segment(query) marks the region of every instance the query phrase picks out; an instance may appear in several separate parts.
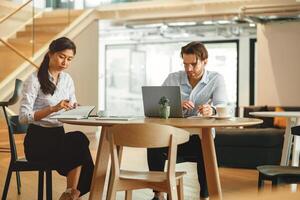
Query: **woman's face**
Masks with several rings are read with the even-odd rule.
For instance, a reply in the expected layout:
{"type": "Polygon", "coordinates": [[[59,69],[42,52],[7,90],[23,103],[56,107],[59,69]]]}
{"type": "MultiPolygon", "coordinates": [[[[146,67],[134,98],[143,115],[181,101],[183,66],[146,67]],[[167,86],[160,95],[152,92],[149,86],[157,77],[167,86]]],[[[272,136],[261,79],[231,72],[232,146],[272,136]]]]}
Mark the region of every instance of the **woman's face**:
{"type": "Polygon", "coordinates": [[[63,71],[63,70],[68,68],[71,63],[72,60],[74,56],[74,53],[72,49],[65,49],[67,50],[60,51],[53,53],[49,53],[49,69],[53,71],[63,71]]]}

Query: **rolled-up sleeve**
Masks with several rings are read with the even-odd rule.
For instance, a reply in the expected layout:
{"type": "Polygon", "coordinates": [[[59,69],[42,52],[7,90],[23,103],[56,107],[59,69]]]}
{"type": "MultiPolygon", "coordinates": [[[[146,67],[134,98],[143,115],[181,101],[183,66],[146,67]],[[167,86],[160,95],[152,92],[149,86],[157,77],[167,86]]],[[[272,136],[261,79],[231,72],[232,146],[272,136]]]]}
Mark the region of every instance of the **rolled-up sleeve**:
{"type": "Polygon", "coordinates": [[[33,122],[34,120],[34,112],[33,107],[38,94],[39,89],[40,87],[37,78],[33,76],[31,76],[24,82],[22,92],[22,97],[20,105],[19,115],[19,119],[22,124],[28,124],[33,122]]]}
{"type": "Polygon", "coordinates": [[[215,85],[216,83],[215,88],[213,94],[213,98],[212,98],[214,106],[222,104],[227,104],[228,100],[227,98],[225,82],[223,76],[219,74],[220,75],[216,76],[215,85]]]}

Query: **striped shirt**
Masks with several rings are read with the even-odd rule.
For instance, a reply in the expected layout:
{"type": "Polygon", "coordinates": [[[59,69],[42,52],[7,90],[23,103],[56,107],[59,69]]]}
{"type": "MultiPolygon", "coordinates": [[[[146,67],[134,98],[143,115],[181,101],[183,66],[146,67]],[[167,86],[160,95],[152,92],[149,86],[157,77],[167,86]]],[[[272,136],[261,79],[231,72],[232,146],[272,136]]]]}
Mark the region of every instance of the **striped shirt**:
{"type": "Polygon", "coordinates": [[[166,80],[164,81],[163,86],[180,86],[181,92],[181,96],[182,100],[189,100],[193,102],[195,106],[195,108],[191,110],[185,110],[184,113],[185,116],[193,116],[198,114],[198,106],[205,104],[211,101],[213,106],[227,103],[227,98],[225,84],[224,79],[222,75],[216,72],[205,70],[203,76],[193,89],[189,82],[187,75],[185,71],[180,71],[169,74],[166,80]]]}
{"type": "MultiPolygon", "coordinates": [[[[32,123],[33,124],[45,127],[55,127],[62,126],[62,123],[55,119],[50,119],[51,116],[58,113],[53,113],[42,119],[38,121],[34,121],[34,113],[39,110],[50,106],[54,106],[58,104],[62,100],[69,100],[71,104],[77,102],[75,95],[74,83],[70,75],[64,72],[60,72],[57,83],[56,88],[53,95],[49,94],[45,95],[41,90],[39,81],[37,76],[37,72],[35,72],[25,81],[23,85],[22,96],[19,113],[19,119],[21,123],[28,124],[32,123]]],[[[52,76],[49,72],[49,80],[54,81],[52,76]]],[[[62,110],[58,112],[64,112],[62,110]]]]}

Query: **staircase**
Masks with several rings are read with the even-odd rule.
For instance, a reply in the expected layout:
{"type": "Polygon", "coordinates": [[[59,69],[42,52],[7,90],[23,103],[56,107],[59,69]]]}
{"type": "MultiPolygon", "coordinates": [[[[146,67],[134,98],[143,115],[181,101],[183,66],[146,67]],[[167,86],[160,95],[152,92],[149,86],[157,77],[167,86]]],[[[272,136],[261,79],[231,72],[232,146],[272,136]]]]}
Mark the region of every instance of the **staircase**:
{"type": "MultiPolygon", "coordinates": [[[[81,10],[74,10],[70,11],[70,21],[69,21],[66,10],[55,10],[57,11],[45,12],[39,17],[35,18],[34,23],[34,40],[33,42],[32,35],[32,23],[27,25],[21,30],[17,32],[14,36],[7,39],[7,42],[12,45],[27,57],[31,57],[33,53],[39,51],[41,47],[42,47],[56,37],[56,35],[69,26],[69,24],[84,12],[81,10]],[[32,49],[32,45],[34,41],[34,50],[32,49]]],[[[1,43],[0,46],[0,67],[1,71],[0,76],[0,83],[10,74],[24,62],[24,59],[22,58],[10,49],[1,43]]]]}

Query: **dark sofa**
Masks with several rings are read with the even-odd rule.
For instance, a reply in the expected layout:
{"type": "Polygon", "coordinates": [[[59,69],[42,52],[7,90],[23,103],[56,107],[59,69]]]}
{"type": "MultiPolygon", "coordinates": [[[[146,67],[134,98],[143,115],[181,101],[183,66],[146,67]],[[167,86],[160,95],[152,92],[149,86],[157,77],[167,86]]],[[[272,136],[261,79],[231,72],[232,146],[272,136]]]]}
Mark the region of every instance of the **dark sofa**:
{"type": "MultiPolygon", "coordinates": [[[[217,158],[219,166],[229,167],[246,168],[255,168],[259,165],[272,164],[279,164],[280,162],[285,130],[284,128],[275,127],[273,123],[275,119],[271,118],[261,117],[264,121],[263,123],[255,126],[242,128],[224,128],[216,130],[215,144],[216,148],[217,158]]],[[[248,106],[250,107],[244,107],[243,117],[248,117],[255,117],[250,115],[249,116],[249,112],[266,111],[275,111],[275,106],[248,106]]],[[[300,107],[280,107],[286,111],[300,111],[300,107]]]]}

